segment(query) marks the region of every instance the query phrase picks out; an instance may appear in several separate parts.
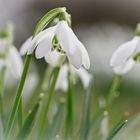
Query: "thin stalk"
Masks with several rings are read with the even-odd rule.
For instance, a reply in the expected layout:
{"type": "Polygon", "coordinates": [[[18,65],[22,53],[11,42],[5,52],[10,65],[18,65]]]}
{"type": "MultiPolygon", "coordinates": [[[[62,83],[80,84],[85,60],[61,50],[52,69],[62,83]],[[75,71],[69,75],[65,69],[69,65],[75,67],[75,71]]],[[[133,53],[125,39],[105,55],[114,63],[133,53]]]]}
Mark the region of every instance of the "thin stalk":
{"type": "MultiPolygon", "coordinates": [[[[43,78],[42,82],[39,88],[41,88],[39,90],[40,94],[44,94],[44,96],[47,91],[48,91],[51,79],[51,77],[53,69],[52,67],[48,65],[48,66],[45,71],[44,75],[45,75],[43,78]]],[[[39,122],[37,122],[35,127],[34,128],[37,126],[37,127],[40,126],[41,126],[42,121],[42,117],[44,114],[44,106],[46,103],[46,97],[43,98],[43,99],[39,113],[39,115],[37,121],[39,122]]],[[[31,135],[30,139],[33,139],[31,135]]],[[[35,96],[30,97],[32,98],[35,96]]]]}
{"type": "Polygon", "coordinates": [[[22,96],[19,103],[18,112],[18,123],[19,131],[22,127],[23,119],[22,115],[23,117],[23,111],[22,107],[23,109],[22,104],[22,96]]]}
{"type": "Polygon", "coordinates": [[[90,108],[92,100],[93,89],[92,86],[93,83],[92,80],[86,94],[84,106],[83,116],[81,130],[80,136],[80,140],[84,140],[88,139],[88,134],[90,126],[90,108]]]}
{"type": "Polygon", "coordinates": [[[108,105],[111,104],[115,97],[115,94],[119,87],[122,79],[122,76],[120,75],[116,75],[114,79],[113,83],[110,90],[108,98],[108,102],[107,103],[108,105]]]}
{"type": "Polygon", "coordinates": [[[43,138],[43,134],[45,127],[47,123],[47,118],[49,109],[52,99],[52,98],[54,94],[56,84],[60,70],[60,67],[56,67],[54,71],[53,79],[49,90],[48,100],[47,103],[44,108],[45,108],[43,117],[41,121],[41,126],[39,132],[39,138],[37,139],[42,140],[43,138]]]}
{"type": "Polygon", "coordinates": [[[5,138],[5,140],[7,140],[10,132],[13,126],[13,124],[15,120],[17,111],[19,106],[22,93],[22,92],[24,85],[25,81],[29,68],[32,57],[32,55],[27,55],[26,58],[24,67],[21,79],[19,85],[16,96],[15,98],[13,107],[9,118],[8,123],[5,130],[4,134],[5,138]]]}
{"type": "Polygon", "coordinates": [[[1,72],[0,81],[0,112],[2,121],[3,123],[3,111],[4,113],[3,108],[3,99],[4,87],[5,89],[4,85],[5,81],[6,69],[7,69],[6,65],[4,65],[1,72]]]}
{"type": "Polygon", "coordinates": [[[48,90],[49,84],[51,77],[52,72],[52,68],[53,67],[49,66],[46,68],[45,75],[43,81],[41,85],[41,92],[46,92],[48,90]]]}
{"type": "Polygon", "coordinates": [[[67,109],[66,124],[66,139],[70,139],[68,138],[72,137],[72,133],[73,121],[73,96],[72,85],[71,81],[72,83],[71,78],[71,74],[69,69],[67,80],[68,78],[68,84],[67,99],[67,109]]]}

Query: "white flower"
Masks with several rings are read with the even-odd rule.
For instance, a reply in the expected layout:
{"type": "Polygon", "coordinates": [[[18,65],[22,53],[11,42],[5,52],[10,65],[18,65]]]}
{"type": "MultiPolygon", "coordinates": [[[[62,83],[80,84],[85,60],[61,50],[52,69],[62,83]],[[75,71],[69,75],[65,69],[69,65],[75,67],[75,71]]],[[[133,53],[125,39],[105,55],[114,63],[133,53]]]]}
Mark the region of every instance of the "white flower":
{"type": "MultiPolygon", "coordinates": [[[[66,91],[68,87],[68,79],[67,81],[68,77],[68,70],[69,68],[67,64],[65,64],[61,67],[57,82],[56,87],[56,89],[60,89],[64,91],[66,91]]],[[[74,78],[79,77],[82,82],[83,86],[85,89],[88,88],[88,87],[90,83],[91,78],[92,78],[91,74],[90,74],[83,68],[78,69],[78,70],[74,67],[71,65],[71,71],[74,77],[74,78]]]]}
{"type": "Polygon", "coordinates": [[[45,59],[49,64],[54,65],[53,63],[56,63],[56,61],[51,61],[53,60],[49,58],[53,58],[55,52],[55,56],[57,53],[58,60],[57,58],[57,62],[61,56],[65,55],[67,56],[74,67],[79,68],[83,65],[86,69],[89,69],[90,65],[90,62],[88,54],[84,46],[78,39],[72,30],[68,25],[66,21],[60,21],[54,26],[46,29],[40,33],[32,40],[32,37],[31,37],[22,45],[21,50],[21,54],[25,54],[27,51],[27,54],[29,54],[33,53],[34,49],[36,48],[35,54],[37,59],[44,57],[45,57],[45,59]],[[54,44],[54,37],[56,37],[56,41],[54,44]],[[58,40],[58,44],[57,42],[58,40]]]}
{"type": "Polygon", "coordinates": [[[136,63],[136,62],[139,58],[140,54],[139,56],[140,48],[140,37],[137,36],[132,39],[132,40],[127,42],[123,44],[116,50],[112,56],[110,63],[111,66],[116,74],[122,75],[130,71],[136,63]],[[133,59],[135,58],[136,60],[133,59]]]}
{"type": "Polygon", "coordinates": [[[15,78],[20,78],[23,68],[23,64],[21,56],[20,56],[18,51],[15,46],[9,46],[6,42],[6,40],[2,39],[0,39],[0,71],[2,70],[3,66],[6,66],[9,73],[10,72],[11,72],[15,78]]]}

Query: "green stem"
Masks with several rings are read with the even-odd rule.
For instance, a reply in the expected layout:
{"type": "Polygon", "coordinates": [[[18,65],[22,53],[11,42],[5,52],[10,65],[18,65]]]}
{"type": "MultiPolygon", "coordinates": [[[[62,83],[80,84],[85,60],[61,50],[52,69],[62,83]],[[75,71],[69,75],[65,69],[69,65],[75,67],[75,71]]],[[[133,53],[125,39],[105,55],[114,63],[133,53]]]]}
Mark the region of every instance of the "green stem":
{"type": "Polygon", "coordinates": [[[92,80],[87,91],[85,99],[84,107],[83,116],[81,130],[80,136],[80,140],[84,140],[88,139],[88,135],[89,129],[90,125],[89,127],[90,123],[90,108],[92,100],[93,89],[92,86],[93,83],[92,80]]]}
{"type": "Polygon", "coordinates": [[[41,85],[41,92],[46,92],[48,89],[51,76],[52,72],[52,68],[53,67],[49,66],[46,68],[45,75],[43,81],[41,85]]]}
{"type": "Polygon", "coordinates": [[[0,112],[2,121],[3,123],[3,99],[4,87],[5,89],[4,85],[5,81],[6,69],[7,69],[6,65],[4,65],[1,72],[0,81],[0,112]]]}
{"type": "Polygon", "coordinates": [[[22,96],[19,103],[18,112],[18,123],[19,131],[22,127],[23,119],[22,117],[23,115],[22,102],[22,96]]]}
{"type": "Polygon", "coordinates": [[[116,75],[115,77],[112,85],[110,91],[108,98],[108,102],[107,103],[108,105],[111,104],[115,97],[115,93],[118,89],[120,85],[122,78],[122,76],[120,75],[116,75]]]}
{"type": "Polygon", "coordinates": [[[6,140],[7,140],[12,127],[15,120],[16,114],[19,106],[22,93],[23,88],[24,86],[25,80],[27,75],[31,60],[32,56],[33,55],[27,55],[26,58],[24,68],[21,79],[19,85],[17,92],[16,97],[14,101],[14,104],[9,118],[7,126],[4,133],[5,139],[6,140]]]}
{"type": "Polygon", "coordinates": [[[72,85],[71,80],[72,82],[71,78],[71,74],[70,69],[69,67],[68,78],[68,84],[67,99],[67,109],[66,124],[66,139],[70,139],[68,138],[72,137],[72,133],[73,119],[73,96],[72,85]]]}
{"type": "Polygon", "coordinates": [[[48,98],[47,104],[46,104],[44,108],[45,108],[43,117],[41,121],[41,125],[39,126],[41,126],[39,132],[39,138],[37,139],[42,140],[44,130],[45,126],[46,126],[48,113],[49,109],[52,99],[52,98],[54,94],[56,84],[60,70],[60,67],[56,67],[54,71],[54,73],[52,83],[50,87],[48,98]]]}

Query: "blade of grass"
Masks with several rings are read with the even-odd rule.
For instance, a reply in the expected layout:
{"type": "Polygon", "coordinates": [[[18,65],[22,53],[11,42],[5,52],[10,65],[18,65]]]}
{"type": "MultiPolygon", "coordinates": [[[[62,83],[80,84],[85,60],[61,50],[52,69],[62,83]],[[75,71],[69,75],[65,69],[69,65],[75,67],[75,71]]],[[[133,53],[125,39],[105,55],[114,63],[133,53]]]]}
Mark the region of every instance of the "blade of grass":
{"type": "Polygon", "coordinates": [[[107,104],[110,105],[114,99],[115,98],[115,94],[119,87],[122,79],[122,76],[120,75],[116,75],[112,84],[108,97],[107,104]]]}
{"type": "Polygon", "coordinates": [[[80,140],[86,140],[88,137],[89,128],[90,118],[90,108],[92,100],[93,88],[93,82],[91,81],[90,85],[86,94],[84,106],[83,108],[84,108],[83,112],[83,116],[82,123],[81,127],[80,140]]]}
{"type": "Polygon", "coordinates": [[[41,101],[41,100],[43,96],[41,94],[39,98],[39,99],[35,105],[34,106],[32,110],[29,114],[25,120],[24,124],[23,125],[23,126],[19,132],[18,137],[17,135],[17,140],[26,140],[31,131],[32,128],[34,124],[35,118],[37,114],[41,101]]]}
{"type": "Polygon", "coordinates": [[[64,117],[65,107],[65,100],[62,99],[60,105],[59,104],[58,110],[55,116],[54,117],[53,122],[48,132],[48,133],[47,137],[48,135],[47,140],[51,140],[54,139],[59,132],[61,128],[61,127],[63,124],[64,117]]]}
{"type": "Polygon", "coordinates": [[[138,135],[140,134],[139,131],[139,129],[138,129],[140,125],[140,114],[138,115],[137,115],[129,120],[127,124],[126,122],[126,125],[125,125],[114,135],[113,140],[123,139],[123,140],[127,139],[131,139],[130,140],[135,138],[140,136],[138,135]]]}
{"type": "Polygon", "coordinates": [[[69,69],[67,80],[68,78],[68,84],[67,99],[67,107],[66,122],[66,132],[65,139],[67,139],[71,137],[72,137],[72,132],[73,134],[72,130],[73,124],[73,93],[72,86],[71,73],[69,69]]]}
{"type": "Polygon", "coordinates": [[[22,119],[23,114],[22,105],[22,96],[19,103],[18,114],[18,123],[19,131],[21,129],[23,122],[23,117],[22,119]]]}
{"type": "Polygon", "coordinates": [[[92,135],[92,137],[96,137],[97,132],[100,128],[101,121],[102,121],[106,113],[105,109],[103,108],[99,110],[95,115],[92,120],[90,124],[90,132],[92,135]]]}
{"type": "Polygon", "coordinates": [[[3,112],[4,114],[3,101],[3,96],[5,87],[4,82],[5,84],[5,79],[7,66],[5,64],[2,68],[0,75],[0,115],[2,120],[1,120],[3,124],[3,114],[4,116],[3,112]]]}
{"type": "Polygon", "coordinates": [[[112,140],[115,135],[125,126],[128,121],[126,120],[122,122],[117,125],[112,131],[108,137],[107,140],[112,140]]]}
{"type": "Polygon", "coordinates": [[[1,117],[0,118],[0,140],[3,140],[3,125],[1,117]]]}
{"type": "Polygon", "coordinates": [[[45,108],[43,118],[42,118],[40,127],[39,131],[39,135],[38,139],[41,140],[42,140],[43,135],[44,131],[44,129],[47,123],[47,119],[48,113],[52,98],[53,98],[54,93],[57,80],[60,70],[60,67],[56,67],[54,71],[53,79],[50,87],[49,92],[47,103],[44,108],[45,108]]]}
{"type": "Polygon", "coordinates": [[[8,123],[4,132],[4,134],[5,140],[7,140],[8,137],[12,127],[13,127],[13,124],[15,120],[16,115],[19,105],[21,97],[22,91],[24,86],[25,80],[27,75],[31,60],[32,56],[33,55],[28,55],[27,54],[26,59],[23,72],[22,75],[19,85],[17,92],[16,97],[14,101],[14,104],[9,118],[8,123]]]}

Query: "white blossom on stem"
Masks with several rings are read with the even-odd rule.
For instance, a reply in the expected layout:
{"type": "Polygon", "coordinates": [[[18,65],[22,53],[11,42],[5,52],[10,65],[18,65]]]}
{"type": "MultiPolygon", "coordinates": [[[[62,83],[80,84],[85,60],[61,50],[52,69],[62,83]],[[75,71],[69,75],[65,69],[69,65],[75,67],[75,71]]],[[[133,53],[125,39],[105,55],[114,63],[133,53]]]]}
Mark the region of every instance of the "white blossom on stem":
{"type": "MultiPolygon", "coordinates": [[[[74,67],[71,65],[70,66],[71,71],[73,75],[74,84],[78,77],[80,79],[83,85],[83,86],[85,89],[88,88],[88,87],[90,83],[90,79],[91,81],[92,76],[88,71],[83,68],[78,69],[78,70],[74,67]]],[[[67,64],[64,64],[61,68],[58,78],[56,86],[56,89],[60,89],[64,91],[66,91],[68,87],[68,74],[69,68],[67,64]]]]}
{"type": "Polygon", "coordinates": [[[4,66],[7,68],[8,72],[12,72],[11,73],[14,77],[18,79],[19,78],[20,78],[23,68],[23,64],[22,59],[16,47],[8,44],[6,39],[0,39],[0,72],[4,66]]]}
{"type": "Polygon", "coordinates": [[[41,32],[32,40],[32,37],[31,37],[22,45],[21,50],[21,54],[32,54],[35,49],[35,53],[37,59],[39,59],[43,57],[45,57],[45,60],[51,65],[55,65],[55,63],[59,62],[59,58],[61,58],[61,56],[67,56],[73,66],[78,69],[83,65],[86,69],[89,69],[90,65],[90,62],[88,54],[83,44],[81,43],[72,30],[68,25],[66,21],[59,21],[55,26],[51,27],[48,28],[41,32]],[[58,58],[55,57],[56,60],[53,59],[55,55],[58,58]]]}
{"type": "Polygon", "coordinates": [[[113,54],[110,62],[110,65],[113,69],[115,73],[115,74],[122,75],[130,71],[136,63],[137,62],[140,60],[140,37],[137,36],[135,37],[131,40],[121,45],[120,46],[113,54]]]}

